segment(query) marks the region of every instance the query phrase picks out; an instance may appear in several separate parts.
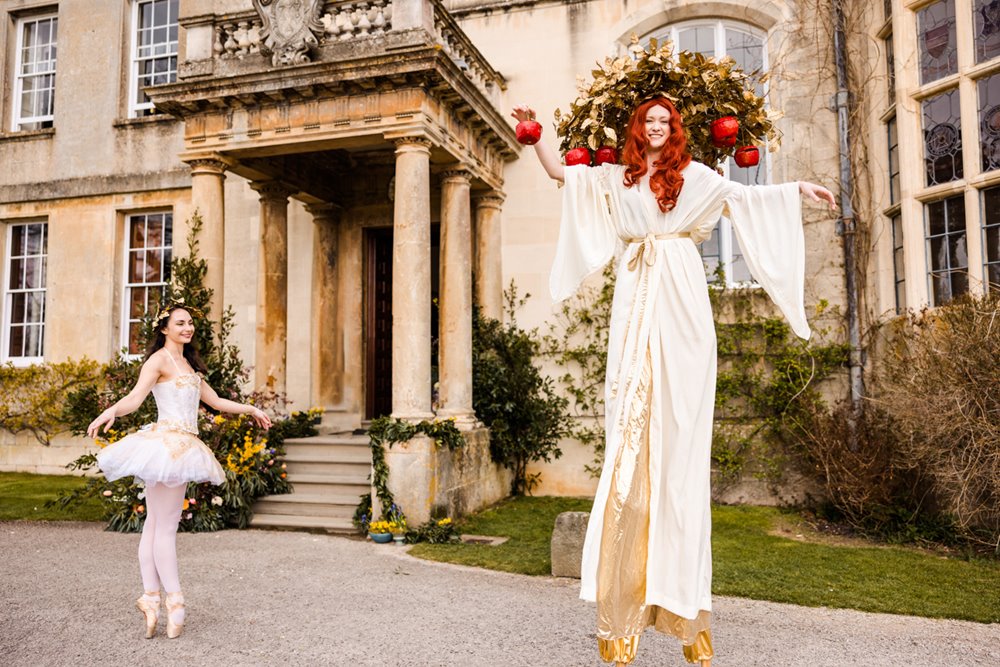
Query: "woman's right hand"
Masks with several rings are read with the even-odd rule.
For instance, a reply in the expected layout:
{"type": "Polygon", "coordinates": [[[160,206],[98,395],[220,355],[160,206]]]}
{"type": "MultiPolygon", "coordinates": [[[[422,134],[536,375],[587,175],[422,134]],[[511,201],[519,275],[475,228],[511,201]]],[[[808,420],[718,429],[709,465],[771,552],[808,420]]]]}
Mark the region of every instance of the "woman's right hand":
{"type": "Polygon", "coordinates": [[[103,412],[96,419],[92,421],[87,430],[87,435],[91,438],[96,438],[103,425],[105,433],[109,430],[116,420],[114,407],[110,407],[103,412]]]}
{"type": "Polygon", "coordinates": [[[514,106],[512,111],[511,116],[519,122],[531,120],[536,120],[536,113],[530,106],[522,104],[514,106]]]}

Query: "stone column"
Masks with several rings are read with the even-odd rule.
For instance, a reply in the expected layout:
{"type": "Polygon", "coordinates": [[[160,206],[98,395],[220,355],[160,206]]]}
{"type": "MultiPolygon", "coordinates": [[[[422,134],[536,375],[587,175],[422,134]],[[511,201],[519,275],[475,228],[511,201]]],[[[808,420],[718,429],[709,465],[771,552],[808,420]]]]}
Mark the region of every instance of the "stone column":
{"type": "Polygon", "coordinates": [[[224,293],[225,222],[224,205],[224,186],[227,163],[219,157],[209,157],[189,160],[192,177],[192,205],[202,219],[203,227],[199,239],[199,253],[207,265],[205,284],[213,293],[211,304],[211,315],[215,318],[220,317],[225,306],[224,293]]]}
{"type": "Polygon", "coordinates": [[[470,426],[476,423],[472,400],[472,281],[470,184],[470,174],[463,170],[443,172],[441,186],[441,291],[439,357],[439,417],[454,417],[460,425],[470,426]]]}
{"type": "Polygon", "coordinates": [[[406,137],[395,140],[396,153],[393,223],[392,350],[392,415],[401,419],[420,420],[434,417],[431,408],[431,312],[430,141],[420,137],[406,137]]]}
{"type": "Polygon", "coordinates": [[[257,389],[268,389],[283,395],[286,387],[288,261],[287,218],[288,198],[294,191],[277,181],[252,182],[251,187],[260,194],[260,237],[258,275],[255,366],[255,382],[257,389]]]}
{"type": "Polygon", "coordinates": [[[503,319],[502,241],[501,218],[501,208],[504,196],[500,191],[490,191],[475,198],[476,207],[475,264],[475,285],[476,303],[480,306],[482,316],[496,319],[503,319]]]}
{"type": "Polygon", "coordinates": [[[338,320],[338,301],[339,283],[337,275],[338,269],[338,208],[332,204],[321,204],[307,207],[307,211],[312,215],[314,224],[312,287],[312,388],[313,404],[328,409],[341,403],[343,399],[343,378],[344,360],[342,338],[342,329],[338,320]]]}

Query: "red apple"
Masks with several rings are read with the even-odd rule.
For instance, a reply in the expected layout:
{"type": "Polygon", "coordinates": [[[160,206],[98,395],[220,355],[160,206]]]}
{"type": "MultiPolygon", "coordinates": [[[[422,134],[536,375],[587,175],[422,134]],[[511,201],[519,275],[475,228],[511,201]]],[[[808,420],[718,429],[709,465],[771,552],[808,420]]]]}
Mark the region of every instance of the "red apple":
{"type": "Polygon", "coordinates": [[[526,145],[533,145],[539,141],[542,132],[542,128],[541,124],[533,120],[526,120],[518,123],[515,129],[517,142],[526,145]]]}
{"type": "Polygon", "coordinates": [[[606,163],[615,164],[618,162],[618,152],[616,148],[612,146],[601,146],[596,152],[593,165],[598,166],[606,163]]]}
{"type": "Polygon", "coordinates": [[[732,116],[724,116],[713,121],[710,128],[713,144],[719,147],[730,147],[735,145],[736,138],[739,131],[739,123],[736,117],[732,116]]]}
{"type": "Polygon", "coordinates": [[[743,146],[736,151],[735,156],[735,161],[738,166],[744,168],[755,166],[758,164],[760,159],[759,150],[756,146],[743,146]]]}
{"type": "Polygon", "coordinates": [[[566,166],[580,165],[581,164],[590,166],[591,162],[591,155],[589,150],[584,147],[577,147],[566,152],[565,157],[565,162],[566,166]]]}

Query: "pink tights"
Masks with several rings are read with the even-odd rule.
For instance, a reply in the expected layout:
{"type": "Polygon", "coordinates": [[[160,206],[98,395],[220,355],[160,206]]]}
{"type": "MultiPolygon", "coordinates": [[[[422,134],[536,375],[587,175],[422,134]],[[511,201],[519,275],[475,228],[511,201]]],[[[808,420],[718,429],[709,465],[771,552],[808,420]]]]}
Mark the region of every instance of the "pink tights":
{"type": "Polygon", "coordinates": [[[159,591],[161,587],[169,594],[181,591],[178,572],[176,548],[176,536],[186,491],[186,485],[171,487],[160,484],[152,484],[145,487],[147,514],[139,544],[138,555],[144,589],[148,592],[159,591]]]}

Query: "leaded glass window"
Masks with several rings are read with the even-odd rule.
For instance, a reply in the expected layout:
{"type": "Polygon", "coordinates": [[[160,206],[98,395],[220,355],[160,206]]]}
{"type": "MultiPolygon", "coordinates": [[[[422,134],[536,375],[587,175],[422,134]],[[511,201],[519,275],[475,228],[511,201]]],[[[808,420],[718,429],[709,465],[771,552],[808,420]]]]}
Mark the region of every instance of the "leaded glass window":
{"type": "Polygon", "coordinates": [[[887,123],[889,180],[890,204],[896,204],[900,199],[900,172],[897,121],[894,116],[887,123]]]}
{"type": "Polygon", "coordinates": [[[963,178],[962,143],[960,112],[960,97],[957,88],[927,99],[922,104],[926,181],[928,186],[954,181],[963,178]]]}
{"type": "Polygon", "coordinates": [[[1000,289],[1000,186],[995,186],[982,191],[984,251],[984,275],[990,289],[1000,289]]]}
{"type": "Polygon", "coordinates": [[[976,63],[984,62],[1000,55],[1000,0],[975,0],[974,11],[975,46],[976,52],[976,63]]]}
{"type": "Polygon", "coordinates": [[[900,214],[896,213],[891,219],[891,228],[893,248],[893,270],[895,303],[896,313],[900,315],[906,308],[904,251],[903,245],[902,220],[900,214]]]}
{"type": "Polygon", "coordinates": [[[147,87],[175,82],[177,77],[178,31],[178,0],[135,0],[133,7],[133,46],[130,109],[130,116],[140,116],[155,113],[155,109],[143,90],[147,87]]]}
{"type": "Polygon", "coordinates": [[[921,84],[925,84],[957,72],[956,22],[954,0],[940,0],[917,12],[921,76],[921,84]]]}
{"type": "Polygon", "coordinates": [[[33,222],[9,225],[7,252],[4,319],[4,335],[3,358],[14,363],[42,361],[44,353],[44,338],[47,272],[47,222],[33,222]]]}
{"type": "Polygon", "coordinates": [[[925,208],[928,269],[932,298],[932,305],[941,305],[968,291],[968,263],[964,195],[960,195],[928,204],[925,208]]]}
{"type": "Polygon", "coordinates": [[[15,59],[13,131],[52,128],[54,115],[55,79],[56,72],[58,19],[55,15],[20,19],[17,25],[17,39],[15,59]]]}
{"type": "Polygon", "coordinates": [[[893,40],[892,35],[889,35],[884,41],[885,46],[887,75],[888,97],[890,104],[894,104],[896,97],[896,87],[895,64],[893,40]]]}
{"type": "Polygon", "coordinates": [[[980,131],[980,141],[982,153],[982,168],[984,172],[1000,168],[1000,73],[980,80],[978,84],[980,131]]]}
{"type": "Polygon", "coordinates": [[[172,214],[165,212],[128,215],[126,223],[127,240],[126,259],[126,280],[124,292],[124,337],[123,346],[127,347],[129,354],[139,354],[141,350],[141,320],[151,307],[158,307],[165,287],[169,280],[172,255],[172,214]]]}

